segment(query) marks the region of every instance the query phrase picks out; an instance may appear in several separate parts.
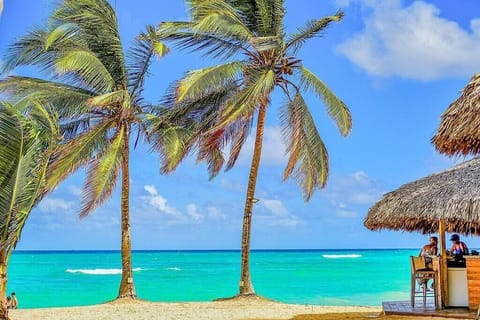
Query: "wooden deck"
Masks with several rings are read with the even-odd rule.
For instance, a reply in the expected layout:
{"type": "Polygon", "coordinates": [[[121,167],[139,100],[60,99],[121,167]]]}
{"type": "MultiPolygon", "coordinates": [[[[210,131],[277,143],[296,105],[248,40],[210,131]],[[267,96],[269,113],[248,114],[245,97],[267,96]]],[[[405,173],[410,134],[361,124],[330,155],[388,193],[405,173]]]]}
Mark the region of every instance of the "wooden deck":
{"type": "Polygon", "coordinates": [[[470,311],[466,308],[448,308],[440,310],[435,310],[433,303],[428,303],[424,307],[421,303],[414,308],[411,307],[410,301],[394,301],[392,302],[383,302],[382,304],[384,313],[387,315],[398,315],[421,316],[428,316],[443,317],[455,319],[477,319],[477,314],[470,311]]]}

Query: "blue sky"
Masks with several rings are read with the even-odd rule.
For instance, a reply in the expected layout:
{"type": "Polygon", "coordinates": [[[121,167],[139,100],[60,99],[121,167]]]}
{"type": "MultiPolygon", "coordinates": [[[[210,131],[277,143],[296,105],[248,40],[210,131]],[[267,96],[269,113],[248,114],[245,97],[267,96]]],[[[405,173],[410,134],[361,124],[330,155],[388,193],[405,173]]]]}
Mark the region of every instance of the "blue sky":
{"type": "MultiPolygon", "coordinates": [[[[290,32],[303,25],[305,21],[334,13],[341,9],[345,12],[345,20],[329,27],[322,37],[310,40],[299,55],[305,65],[315,72],[351,109],[354,126],[349,137],[341,137],[322,104],[311,95],[307,99],[330,156],[330,175],[326,188],[316,192],[309,203],[304,202],[298,185],[292,179],[282,183],[281,178],[286,159],[278,125],[277,107],[280,101],[275,95],[268,115],[263,157],[258,180],[256,197],[260,199],[254,209],[252,244],[253,249],[308,248],[412,248],[423,246],[428,237],[424,235],[389,231],[371,232],[363,227],[363,221],[371,205],[385,193],[411,181],[446,168],[463,159],[451,159],[436,152],[430,142],[438,126],[442,112],[455,100],[472,75],[480,70],[480,15],[477,0],[446,1],[352,0],[287,0],[286,30],[290,32]]],[[[238,249],[240,245],[241,225],[245,193],[253,140],[249,139],[235,168],[209,181],[205,166],[189,158],[172,175],[160,176],[158,156],[149,152],[147,146],[139,146],[131,155],[131,209],[133,249],[238,249]]],[[[117,191],[112,199],[85,219],[79,220],[77,216],[84,173],[80,172],[64,182],[33,210],[17,248],[21,250],[76,249],[118,249],[120,244],[119,209],[119,196],[117,191]]],[[[147,25],[164,21],[186,19],[184,1],[112,0],[117,9],[123,42],[126,46],[147,25]]],[[[51,11],[53,0],[5,0],[0,22],[0,54],[18,36],[45,21],[51,11]]],[[[150,101],[158,101],[169,84],[187,71],[215,63],[196,53],[180,52],[174,49],[168,56],[152,65],[152,74],[147,83],[146,96],[150,101]]],[[[471,248],[480,248],[480,239],[466,239],[471,248]]]]}

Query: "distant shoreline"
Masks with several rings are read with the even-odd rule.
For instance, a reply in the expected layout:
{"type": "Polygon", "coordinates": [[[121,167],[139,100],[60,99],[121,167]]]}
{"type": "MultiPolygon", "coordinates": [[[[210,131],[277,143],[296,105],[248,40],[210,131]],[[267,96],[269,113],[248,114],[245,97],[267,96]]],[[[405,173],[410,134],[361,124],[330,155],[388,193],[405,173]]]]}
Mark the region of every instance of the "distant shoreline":
{"type": "MultiPolygon", "coordinates": [[[[251,252],[337,252],[360,251],[380,251],[403,250],[418,250],[418,248],[365,248],[347,249],[343,248],[341,249],[251,249],[251,252]]],[[[96,249],[90,249],[68,250],[44,249],[46,250],[16,250],[12,253],[24,254],[33,253],[37,254],[46,253],[116,253],[120,253],[120,250],[96,249]]],[[[240,252],[240,249],[140,249],[131,251],[134,253],[163,252],[185,252],[189,253],[202,252],[206,252],[210,253],[215,252],[240,252]]]]}

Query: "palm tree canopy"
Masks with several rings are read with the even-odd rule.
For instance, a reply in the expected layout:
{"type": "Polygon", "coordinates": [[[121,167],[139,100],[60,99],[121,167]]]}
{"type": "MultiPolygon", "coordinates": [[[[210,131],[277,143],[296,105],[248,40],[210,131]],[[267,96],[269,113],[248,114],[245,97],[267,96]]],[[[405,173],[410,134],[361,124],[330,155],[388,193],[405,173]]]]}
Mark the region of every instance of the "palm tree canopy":
{"type": "Polygon", "coordinates": [[[307,39],[320,35],[329,24],[342,20],[343,12],[308,22],[296,32],[288,36],[284,34],[284,0],[187,0],[191,21],[166,22],[159,25],[158,34],[163,38],[174,41],[178,47],[204,51],[205,55],[226,60],[225,63],[189,72],[171,88],[165,103],[172,105],[178,114],[183,114],[191,121],[198,124],[198,130],[201,134],[195,136],[190,143],[197,145],[199,161],[206,161],[211,177],[215,177],[224,165],[229,169],[234,165],[251,129],[254,116],[262,102],[269,104],[270,97],[275,88],[284,92],[285,102],[281,109],[281,125],[289,160],[284,172],[284,179],[294,176],[302,187],[306,200],[310,198],[314,190],[325,185],[328,174],[328,154],[303,96],[304,91],[310,91],[317,95],[326,106],[329,114],[335,121],[341,134],[346,136],[351,130],[351,115],[345,104],[311,71],[305,66],[297,54],[307,39]],[[224,153],[228,146],[230,151],[227,158],[224,153]]]}
{"type": "Polygon", "coordinates": [[[440,218],[445,221],[446,231],[467,234],[480,235],[480,159],[478,157],[449,169],[406,184],[395,190],[384,195],[381,200],[374,204],[370,209],[364,223],[366,227],[372,230],[390,229],[394,230],[417,231],[427,234],[437,232],[440,218]]]}
{"type": "Polygon", "coordinates": [[[124,54],[115,13],[107,0],[65,0],[53,13],[47,27],[38,28],[17,40],[9,49],[4,69],[5,72],[21,65],[34,65],[47,74],[45,78],[36,78],[16,76],[9,77],[0,82],[0,91],[7,95],[11,101],[21,101],[34,99],[49,103],[55,107],[61,120],[61,127],[64,140],[53,156],[48,175],[47,187],[52,188],[80,167],[87,166],[87,175],[80,215],[84,216],[96,208],[110,196],[115,186],[123,157],[122,149],[132,132],[137,132],[141,137],[145,137],[145,119],[149,110],[154,107],[145,101],[142,94],[149,66],[155,56],[161,57],[168,52],[168,48],[158,40],[153,27],[147,27],[145,32],[138,36],[126,55],[124,54]]]}
{"type": "Polygon", "coordinates": [[[438,151],[450,155],[476,155],[480,154],[480,73],[474,76],[463,90],[460,96],[457,100],[450,104],[446,111],[442,115],[442,120],[436,133],[432,140],[432,142],[438,151]]]}
{"type": "Polygon", "coordinates": [[[24,225],[32,208],[43,195],[43,189],[47,165],[53,150],[59,138],[59,131],[56,119],[50,108],[42,106],[38,103],[12,105],[5,102],[0,102],[0,228],[0,247],[7,252],[7,257],[15,246],[20,237],[24,225]]]}

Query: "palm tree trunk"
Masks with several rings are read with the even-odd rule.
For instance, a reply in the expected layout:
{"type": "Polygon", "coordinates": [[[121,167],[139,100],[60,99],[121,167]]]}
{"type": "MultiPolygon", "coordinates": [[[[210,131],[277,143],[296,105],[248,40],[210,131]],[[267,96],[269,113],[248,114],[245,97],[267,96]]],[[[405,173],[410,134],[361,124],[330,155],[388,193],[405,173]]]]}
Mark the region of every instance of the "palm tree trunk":
{"type": "Polygon", "coordinates": [[[122,269],[122,277],[118,295],[118,298],[123,298],[128,297],[134,299],[136,298],[136,292],[133,279],[132,265],[130,228],[129,207],[129,130],[128,126],[125,130],[124,139],[124,147],[122,165],[122,179],[121,202],[121,247],[122,269]]]}
{"type": "Polygon", "coordinates": [[[268,99],[263,99],[260,106],[257,122],[256,134],[254,148],[248,183],[245,205],[242,234],[241,253],[241,270],[239,288],[239,296],[254,295],[255,293],[251,279],[250,270],[250,248],[252,215],[255,191],[259,165],[261,157],[262,146],[265,122],[268,99]]]}
{"type": "Polygon", "coordinates": [[[6,297],[7,275],[7,256],[6,249],[2,247],[0,254],[0,320],[7,320],[9,319],[8,314],[8,312],[6,304],[6,297]]]}

